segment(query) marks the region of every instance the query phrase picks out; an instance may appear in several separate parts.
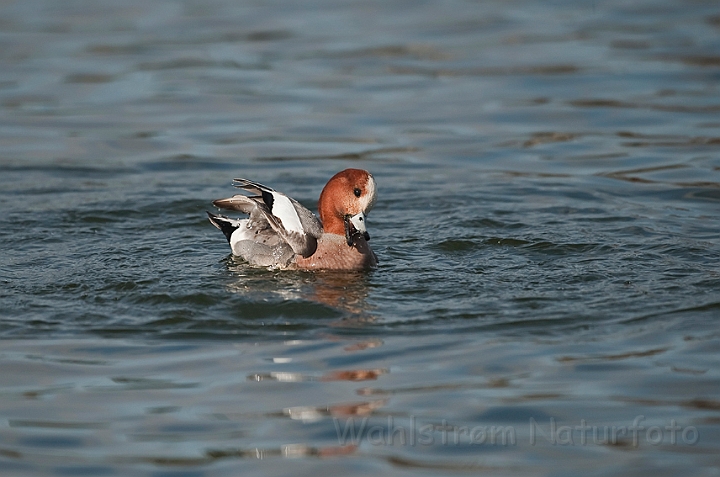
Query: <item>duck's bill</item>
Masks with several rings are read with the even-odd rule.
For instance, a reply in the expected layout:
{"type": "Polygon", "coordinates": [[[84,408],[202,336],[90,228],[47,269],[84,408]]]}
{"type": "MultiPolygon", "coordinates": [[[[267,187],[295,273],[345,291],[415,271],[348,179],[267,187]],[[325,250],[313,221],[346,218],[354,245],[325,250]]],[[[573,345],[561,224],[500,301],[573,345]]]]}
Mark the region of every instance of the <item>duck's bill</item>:
{"type": "Polygon", "coordinates": [[[345,225],[345,234],[348,246],[352,246],[354,238],[361,235],[366,241],[370,241],[370,236],[366,228],[366,215],[362,212],[351,216],[350,215],[346,216],[344,221],[345,225]]]}

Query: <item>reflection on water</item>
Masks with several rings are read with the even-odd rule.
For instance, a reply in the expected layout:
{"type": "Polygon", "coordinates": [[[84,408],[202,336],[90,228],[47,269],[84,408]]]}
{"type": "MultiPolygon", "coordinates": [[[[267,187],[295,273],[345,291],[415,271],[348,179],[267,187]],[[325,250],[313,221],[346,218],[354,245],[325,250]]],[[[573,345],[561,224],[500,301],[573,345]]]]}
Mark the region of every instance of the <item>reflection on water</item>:
{"type": "Polygon", "coordinates": [[[1,405],[13,412],[3,429],[2,459],[19,473],[58,470],[89,461],[107,471],[120,464],[138,469],[143,463],[170,470],[184,468],[202,469],[213,463],[303,457],[322,458],[309,466],[321,469],[323,459],[343,457],[364,461],[385,461],[393,466],[452,470],[491,468],[503,473],[530,472],[563,459],[565,469],[595,468],[613,476],[618,467],[672,455],[671,469],[678,470],[690,462],[711,464],[715,458],[716,382],[708,352],[718,347],[717,333],[698,332],[668,343],[665,329],[653,327],[632,336],[613,336],[610,345],[595,340],[566,344],[556,341],[434,337],[388,338],[385,346],[347,351],[343,342],[312,341],[265,344],[161,344],[106,341],[101,347],[87,341],[16,341],[7,344],[0,358],[3,367],[1,405]],[[613,354],[619,340],[631,351],[613,354]],[[661,395],[649,396],[648,389],[662,389],[661,395]],[[687,399],[688,393],[704,398],[687,399]]]}
{"type": "MultiPolygon", "coordinates": [[[[237,278],[227,286],[229,291],[240,294],[255,294],[259,296],[275,295],[281,299],[290,301],[297,300],[310,300],[338,310],[349,315],[366,315],[370,308],[366,301],[369,291],[368,287],[369,278],[367,273],[354,271],[323,271],[318,273],[298,272],[281,272],[272,274],[271,279],[266,271],[250,270],[246,263],[237,257],[231,257],[229,269],[237,278]]],[[[368,316],[361,318],[372,322],[372,317],[368,316]]]]}
{"type": "MultiPolygon", "coordinates": [[[[271,313],[272,318],[276,320],[275,313],[280,312],[287,326],[302,324],[296,318],[303,308],[308,308],[308,312],[318,309],[310,304],[322,305],[330,316],[340,317],[327,323],[327,327],[360,328],[377,321],[377,317],[373,314],[373,307],[367,303],[370,279],[368,273],[353,271],[324,271],[312,273],[300,271],[278,271],[270,273],[268,271],[251,269],[240,258],[232,257],[228,259],[228,269],[232,274],[232,279],[227,285],[227,290],[252,303],[247,305],[254,307],[256,301],[269,303],[274,309],[263,313],[271,313]],[[284,316],[284,309],[289,315],[284,316]]],[[[315,313],[309,320],[314,321],[319,317],[315,313]]],[[[377,340],[372,340],[365,346],[370,346],[377,340]]],[[[259,309],[253,314],[257,318],[259,309]]]]}
{"type": "Polygon", "coordinates": [[[369,293],[368,286],[369,281],[366,273],[332,273],[328,272],[315,274],[315,280],[312,293],[308,294],[310,298],[331,307],[343,310],[346,314],[361,315],[356,320],[359,325],[364,321],[374,321],[373,317],[367,314],[370,308],[365,301],[369,293]]]}

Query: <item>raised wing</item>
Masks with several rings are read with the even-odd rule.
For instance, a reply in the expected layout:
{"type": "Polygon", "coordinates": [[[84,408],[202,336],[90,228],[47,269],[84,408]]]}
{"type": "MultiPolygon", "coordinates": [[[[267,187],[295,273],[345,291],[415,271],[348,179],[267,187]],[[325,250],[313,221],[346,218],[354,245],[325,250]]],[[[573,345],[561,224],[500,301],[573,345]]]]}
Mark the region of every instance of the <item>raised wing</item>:
{"type": "Polygon", "coordinates": [[[250,215],[257,214],[262,214],[275,232],[292,248],[294,252],[306,258],[312,255],[317,247],[317,240],[322,233],[322,225],[314,214],[295,200],[283,194],[256,182],[245,179],[234,179],[234,186],[256,195],[253,196],[237,195],[230,198],[217,200],[212,203],[220,208],[240,211],[250,215]]]}

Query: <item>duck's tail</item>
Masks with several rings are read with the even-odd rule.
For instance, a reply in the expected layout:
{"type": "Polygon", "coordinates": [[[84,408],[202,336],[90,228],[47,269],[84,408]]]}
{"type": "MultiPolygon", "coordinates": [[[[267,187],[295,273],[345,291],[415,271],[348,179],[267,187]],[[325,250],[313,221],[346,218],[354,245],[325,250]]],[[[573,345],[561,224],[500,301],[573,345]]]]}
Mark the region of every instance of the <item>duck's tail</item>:
{"type": "Polygon", "coordinates": [[[240,220],[230,218],[225,216],[213,214],[206,211],[210,222],[217,228],[222,231],[229,243],[231,238],[232,233],[240,227],[240,220]]]}

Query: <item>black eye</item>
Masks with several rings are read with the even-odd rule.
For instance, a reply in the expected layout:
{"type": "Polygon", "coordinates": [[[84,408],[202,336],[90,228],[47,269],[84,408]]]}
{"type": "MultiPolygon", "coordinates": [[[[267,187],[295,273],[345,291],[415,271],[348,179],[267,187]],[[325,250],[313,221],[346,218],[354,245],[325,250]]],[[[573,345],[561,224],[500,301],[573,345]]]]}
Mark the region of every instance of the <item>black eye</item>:
{"type": "Polygon", "coordinates": [[[356,197],[360,197],[362,192],[360,188],[355,188],[354,191],[354,193],[356,197]]]}

